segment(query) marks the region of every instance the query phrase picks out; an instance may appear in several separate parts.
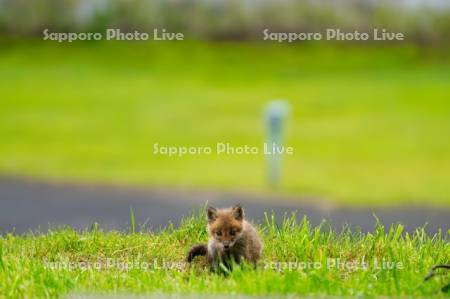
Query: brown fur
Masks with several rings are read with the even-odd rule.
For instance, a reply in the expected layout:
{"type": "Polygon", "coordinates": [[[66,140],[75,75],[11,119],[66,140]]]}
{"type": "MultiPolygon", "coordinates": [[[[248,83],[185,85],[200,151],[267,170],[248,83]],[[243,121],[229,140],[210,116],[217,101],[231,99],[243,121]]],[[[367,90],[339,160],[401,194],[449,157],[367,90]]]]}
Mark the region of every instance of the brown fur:
{"type": "Polygon", "coordinates": [[[244,212],[241,206],[238,205],[231,208],[221,209],[217,209],[209,207],[207,211],[208,223],[207,228],[209,240],[207,245],[202,244],[192,247],[188,255],[189,263],[196,255],[207,255],[209,264],[214,271],[221,262],[228,264],[233,260],[239,264],[243,258],[255,265],[260,258],[262,247],[260,239],[255,228],[249,222],[244,219],[244,212]]]}

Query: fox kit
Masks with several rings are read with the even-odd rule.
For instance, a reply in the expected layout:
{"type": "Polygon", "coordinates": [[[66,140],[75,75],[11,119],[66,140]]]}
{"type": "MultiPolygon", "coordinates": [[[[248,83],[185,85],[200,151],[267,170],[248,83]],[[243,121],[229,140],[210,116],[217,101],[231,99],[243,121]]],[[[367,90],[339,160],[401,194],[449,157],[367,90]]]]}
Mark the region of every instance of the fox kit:
{"type": "Polygon", "coordinates": [[[220,262],[227,264],[233,259],[238,265],[243,258],[255,265],[260,258],[262,247],[260,239],[255,228],[248,222],[244,218],[244,213],[243,209],[239,204],[231,208],[217,209],[210,206],[207,210],[207,229],[209,237],[208,244],[201,244],[193,246],[189,252],[186,261],[191,262],[193,258],[199,255],[206,255],[209,264],[212,270],[216,270],[220,262]]]}

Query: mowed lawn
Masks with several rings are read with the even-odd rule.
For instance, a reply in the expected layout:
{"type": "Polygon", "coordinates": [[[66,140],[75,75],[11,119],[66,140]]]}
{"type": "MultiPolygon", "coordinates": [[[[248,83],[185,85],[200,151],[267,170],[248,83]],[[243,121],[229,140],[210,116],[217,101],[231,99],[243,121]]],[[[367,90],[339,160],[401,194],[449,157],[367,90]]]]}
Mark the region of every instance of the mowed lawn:
{"type": "Polygon", "coordinates": [[[267,192],[266,163],[264,155],[188,155],[181,157],[170,157],[153,154],[153,144],[176,146],[214,146],[218,142],[228,142],[234,146],[248,145],[261,147],[265,139],[263,109],[268,100],[281,98],[289,101],[292,110],[287,125],[285,144],[294,148],[294,156],[285,156],[282,181],[278,192],[306,197],[316,196],[338,203],[383,205],[387,204],[420,203],[450,206],[450,66],[448,56],[429,49],[418,49],[412,46],[341,45],[319,44],[284,45],[265,43],[214,43],[192,42],[149,43],[105,42],[64,44],[36,41],[20,42],[2,41],[0,48],[0,174],[33,176],[44,179],[107,182],[153,186],[171,186],[257,192],[267,192]]]}

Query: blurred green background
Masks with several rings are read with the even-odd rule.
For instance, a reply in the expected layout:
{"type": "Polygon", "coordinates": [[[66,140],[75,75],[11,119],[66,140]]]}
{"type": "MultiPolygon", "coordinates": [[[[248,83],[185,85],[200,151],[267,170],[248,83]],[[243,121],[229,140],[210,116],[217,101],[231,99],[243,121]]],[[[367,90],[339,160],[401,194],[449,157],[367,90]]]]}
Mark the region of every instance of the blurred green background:
{"type": "Polygon", "coordinates": [[[319,5],[306,1],[287,1],[277,5],[267,1],[244,2],[150,1],[0,1],[0,172],[4,175],[30,176],[50,180],[104,182],[152,186],[200,188],[264,193],[273,191],[266,184],[266,162],[263,155],[197,156],[169,157],[153,154],[153,144],[177,146],[213,146],[218,142],[260,147],[265,140],[263,108],[270,99],[285,98],[293,109],[287,124],[285,144],[294,147],[295,154],[284,158],[281,186],[274,192],[302,197],[320,197],[332,202],[362,205],[382,205],[416,203],[450,205],[450,63],[448,51],[449,15],[444,2],[435,1],[437,6],[418,7],[414,5],[391,7],[385,2],[348,2],[345,13],[330,0],[319,5]],[[406,42],[379,43],[369,42],[319,42],[284,44],[262,41],[261,30],[306,32],[334,28],[367,30],[378,25],[406,33],[406,42]],[[186,42],[113,42],[109,41],[62,43],[41,40],[44,27],[56,32],[81,31],[102,31],[106,28],[137,29],[148,32],[157,27],[186,33],[186,42]]]}

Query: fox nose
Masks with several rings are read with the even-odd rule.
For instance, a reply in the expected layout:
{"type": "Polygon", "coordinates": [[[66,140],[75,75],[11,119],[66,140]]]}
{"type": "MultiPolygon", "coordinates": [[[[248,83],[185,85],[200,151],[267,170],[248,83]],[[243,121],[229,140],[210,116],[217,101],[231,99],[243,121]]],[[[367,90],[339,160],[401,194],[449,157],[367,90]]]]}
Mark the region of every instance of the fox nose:
{"type": "Polygon", "coordinates": [[[229,244],[224,244],[224,248],[227,249],[229,248],[229,244]]]}

